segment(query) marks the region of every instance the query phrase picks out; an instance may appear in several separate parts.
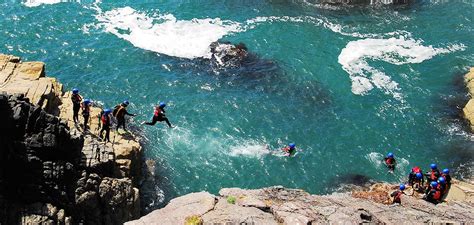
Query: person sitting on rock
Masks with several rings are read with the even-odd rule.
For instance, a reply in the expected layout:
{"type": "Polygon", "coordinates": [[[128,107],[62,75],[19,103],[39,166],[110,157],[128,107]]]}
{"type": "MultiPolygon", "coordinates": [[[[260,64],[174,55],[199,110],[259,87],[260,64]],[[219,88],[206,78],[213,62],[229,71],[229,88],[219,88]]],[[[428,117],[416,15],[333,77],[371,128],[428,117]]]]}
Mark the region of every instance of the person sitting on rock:
{"type": "Polygon", "coordinates": [[[73,119],[74,123],[77,123],[78,121],[78,117],[79,111],[81,107],[82,96],[79,95],[79,91],[77,88],[73,88],[72,91],[71,99],[73,106],[73,119]]]}
{"type": "Polygon", "coordinates": [[[85,132],[88,128],[87,123],[88,125],[90,114],[90,109],[91,103],[92,103],[90,99],[84,99],[84,101],[82,103],[82,114],[84,118],[84,130],[85,132]]]}
{"type": "Polygon", "coordinates": [[[394,159],[394,154],[391,152],[390,152],[386,155],[388,156],[384,158],[384,161],[386,165],[389,169],[389,171],[393,172],[395,168],[396,162],[395,157],[394,159]]]}
{"type": "Polygon", "coordinates": [[[446,181],[444,177],[440,177],[438,180],[438,186],[437,188],[441,193],[443,195],[447,193],[447,186],[446,181]]]}
{"type": "Polygon", "coordinates": [[[424,178],[422,174],[423,173],[416,173],[415,177],[412,181],[411,185],[414,190],[419,192],[423,192],[424,190],[424,178]]]}
{"type": "Polygon", "coordinates": [[[441,176],[442,177],[445,179],[447,186],[448,190],[450,188],[451,184],[451,176],[449,174],[450,172],[448,168],[444,168],[446,169],[443,169],[441,176]]]}
{"type": "Polygon", "coordinates": [[[286,157],[287,156],[293,156],[295,154],[296,150],[296,144],[294,143],[289,143],[288,146],[287,146],[281,149],[285,152],[286,157]]]}
{"type": "Polygon", "coordinates": [[[102,128],[99,135],[100,138],[107,142],[110,142],[110,132],[111,120],[110,113],[113,111],[110,109],[106,109],[102,112],[100,117],[101,119],[102,128]],[[105,139],[103,139],[103,134],[104,130],[106,132],[105,135],[105,139]]]}
{"type": "MultiPolygon", "coordinates": [[[[416,174],[423,174],[423,173],[420,167],[416,166],[412,168],[408,178],[408,184],[411,186],[413,186],[416,179],[418,175],[416,174]]],[[[422,175],[423,180],[422,178],[423,182],[421,183],[424,183],[424,179],[422,175]]]]}
{"type": "Polygon", "coordinates": [[[164,114],[165,112],[164,107],[165,109],[166,105],[164,102],[160,102],[159,106],[156,106],[154,111],[154,115],[152,119],[152,122],[144,122],[141,124],[151,125],[155,125],[157,121],[158,122],[165,121],[169,127],[169,128],[173,128],[165,114],[164,114]]]}
{"type": "Polygon", "coordinates": [[[434,180],[436,183],[440,175],[439,169],[438,171],[437,166],[435,163],[433,163],[430,165],[431,171],[426,173],[427,179],[428,184],[429,182],[433,182],[434,180]]]}
{"type": "Polygon", "coordinates": [[[437,189],[438,185],[439,184],[435,181],[432,181],[430,184],[430,188],[428,188],[423,199],[424,199],[434,204],[438,204],[440,201],[442,196],[441,192],[437,189]]]}
{"type": "Polygon", "coordinates": [[[393,197],[393,198],[392,204],[399,203],[397,204],[401,204],[401,196],[406,193],[404,193],[405,188],[406,188],[404,184],[400,184],[399,188],[400,189],[395,191],[389,196],[393,197]]]}
{"type": "Polygon", "coordinates": [[[113,117],[114,115],[117,120],[117,124],[116,128],[117,132],[119,128],[121,125],[126,132],[125,119],[125,115],[134,116],[135,116],[135,114],[129,113],[127,110],[127,106],[129,105],[129,101],[127,100],[125,100],[125,101],[115,107],[113,113],[113,117]]]}

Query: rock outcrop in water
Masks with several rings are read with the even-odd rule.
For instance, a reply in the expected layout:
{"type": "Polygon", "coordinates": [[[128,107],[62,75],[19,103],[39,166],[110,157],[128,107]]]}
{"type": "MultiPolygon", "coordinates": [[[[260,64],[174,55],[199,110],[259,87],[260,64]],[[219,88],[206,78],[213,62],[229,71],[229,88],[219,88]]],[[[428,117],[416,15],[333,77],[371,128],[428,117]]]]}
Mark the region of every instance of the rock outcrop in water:
{"type": "MultiPolygon", "coordinates": [[[[45,77],[44,64],[40,62],[21,62],[18,57],[0,54],[0,128],[0,224],[119,224],[139,217],[140,209],[139,191],[136,187],[141,173],[141,148],[135,136],[131,134],[116,137],[114,142],[106,144],[99,142],[96,135],[90,132],[84,132],[71,122],[72,110],[68,93],[62,93],[62,85],[53,78],[45,77]]],[[[92,117],[91,131],[95,131],[99,119],[92,117]]],[[[94,113],[98,112],[99,108],[93,108],[94,113]]]]}
{"type": "Polygon", "coordinates": [[[468,93],[470,97],[470,99],[463,109],[463,114],[465,118],[466,118],[470,125],[471,131],[474,132],[474,98],[473,100],[474,94],[474,67],[470,69],[470,70],[464,77],[465,82],[468,90],[468,93]]]}
{"type": "MultiPolygon", "coordinates": [[[[468,199],[449,200],[445,203],[434,205],[414,196],[402,195],[402,205],[388,205],[389,200],[389,193],[397,188],[397,186],[386,184],[375,184],[369,190],[350,193],[338,193],[322,196],[309,194],[303,190],[295,189],[289,189],[278,186],[253,190],[246,190],[238,188],[231,188],[221,189],[217,197],[206,192],[194,193],[173,199],[165,208],[157,210],[137,220],[126,223],[127,225],[142,224],[287,224],[319,224],[323,223],[352,224],[370,223],[383,224],[426,223],[462,223],[474,221],[474,207],[472,203],[472,197],[468,199]]],[[[467,192],[473,192],[472,184],[467,192]]],[[[410,194],[410,189],[405,192],[410,194]]]]}

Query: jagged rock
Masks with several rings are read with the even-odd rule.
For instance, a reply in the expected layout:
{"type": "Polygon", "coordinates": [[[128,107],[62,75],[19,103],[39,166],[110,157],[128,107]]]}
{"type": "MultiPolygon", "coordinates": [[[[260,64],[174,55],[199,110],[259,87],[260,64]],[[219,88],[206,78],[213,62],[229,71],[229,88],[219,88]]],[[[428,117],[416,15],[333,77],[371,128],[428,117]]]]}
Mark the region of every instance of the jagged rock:
{"type": "MultiPolygon", "coordinates": [[[[214,207],[209,207],[209,211],[196,213],[189,210],[188,204],[193,204],[193,208],[200,207],[204,209],[205,205],[199,202],[199,198],[189,194],[173,200],[165,208],[157,210],[129,224],[183,224],[186,217],[194,214],[202,219],[203,224],[237,224],[244,222],[258,224],[357,224],[365,223],[386,224],[421,223],[463,223],[474,221],[474,206],[464,200],[460,202],[452,201],[436,205],[427,202],[417,197],[402,195],[402,205],[393,205],[377,203],[378,198],[372,198],[383,192],[387,194],[397,189],[396,185],[384,184],[375,184],[364,193],[360,192],[355,193],[337,193],[322,196],[312,195],[298,189],[289,189],[279,186],[253,190],[248,190],[236,188],[227,188],[220,191],[220,196],[216,198],[218,202],[214,207]],[[186,203],[176,204],[176,199],[186,199],[186,203]],[[228,203],[227,198],[236,198],[235,204],[228,203]]],[[[454,183],[454,188],[459,185],[454,183]]]]}
{"type": "Polygon", "coordinates": [[[166,207],[158,210],[156,210],[146,216],[136,220],[124,223],[128,225],[139,224],[184,224],[186,219],[191,216],[201,216],[213,209],[216,203],[216,197],[206,192],[200,192],[198,193],[193,193],[173,199],[169,203],[166,207]]]}
{"type": "Polygon", "coordinates": [[[468,102],[463,109],[463,115],[469,123],[470,125],[471,131],[473,131],[474,133],[474,99],[472,98],[474,95],[474,67],[470,69],[470,70],[464,77],[465,82],[471,99],[468,102]]]}

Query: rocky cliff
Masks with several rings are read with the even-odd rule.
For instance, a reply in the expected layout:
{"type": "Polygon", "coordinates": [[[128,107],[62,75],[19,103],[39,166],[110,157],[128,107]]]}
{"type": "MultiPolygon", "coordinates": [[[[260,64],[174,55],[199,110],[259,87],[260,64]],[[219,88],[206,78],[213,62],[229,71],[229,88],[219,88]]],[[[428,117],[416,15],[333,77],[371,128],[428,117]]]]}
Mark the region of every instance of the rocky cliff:
{"type": "MultiPolygon", "coordinates": [[[[0,55],[0,125],[0,187],[0,224],[119,224],[139,217],[140,209],[139,192],[137,185],[141,172],[141,148],[135,136],[131,134],[124,135],[110,134],[116,137],[113,143],[101,143],[95,134],[98,118],[91,117],[91,132],[85,132],[71,123],[72,109],[68,93],[63,93],[61,84],[54,79],[45,76],[45,65],[40,62],[21,62],[18,57],[7,55],[0,55]]],[[[97,115],[100,109],[93,107],[93,115],[97,115]]]]}
{"type": "MultiPolygon", "coordinates": [[[[253,190],[246,190],[238,188],[231,188],[221,189],[217,197],[206,192],[193,193],[173,199],[165,208],[157,210],[137,220],[126,223],[127,225],[158,224],[273,224],[329,224],[333,223],[342,224],[358,224],[365,223],[388,224],[425,223],[469,223],[474,221],[474,211],[473,198],[460,195],[457,191],[453,191],[458,199],[453,199],[448,196],[445,202],[437,205],[432,204],[420,199],[420,196],[407,189],[401,199],[401,204],[391,205],[389,195],[397,186],[386,184],[375,184],[368,190],[349,193],[336,193],[329,195],[311,195],[300,189],[289,189],[278,186],[253,190]]],[[[463,182],[463,192],[472,193],[474,186],[463,182]]]]}

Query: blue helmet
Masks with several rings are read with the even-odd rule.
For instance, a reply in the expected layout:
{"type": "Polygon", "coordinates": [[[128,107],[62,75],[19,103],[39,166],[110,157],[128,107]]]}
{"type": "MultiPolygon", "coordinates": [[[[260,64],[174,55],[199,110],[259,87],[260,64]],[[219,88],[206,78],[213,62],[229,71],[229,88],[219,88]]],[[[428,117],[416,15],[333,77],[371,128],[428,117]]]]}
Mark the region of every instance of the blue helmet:
{"type": "Polygon", "coordinates": [[[387,155],[388,158],[393,158],[394,156],[395,155],[391,152],[390,151],[387,155]]]}
{"type": "Polygon", "coordinates": [[[164,108],[166,105],[166,103],[164,102],[160,102],[159,105],[160,108],[164,108]]]}
{"type": "Polygon", "coordinates": [[[79,89],[77,88],[73,88],[72,91],[73,94],[78,94],[79,93],[79,89]]]}
{"type": "Polygon", "coordinates": [[[289,149],[294,149],[296,145],[295,143],[289,143],[289,145],[287,145],[291,148],[289,149]]]}
{"type": "Polygon", "coordinates": [[[403,191],[404,189],[405,191],[405,187],[406,188],[404,184],[400,184],[399,189],[403,191]]]}
{"type": "Polygon", "coordinates": [[[83,103],[84,102],[86,104],[92,103],[91,102],[91,100],[89,99],[84,99],[83,103]]]}
{"type": "Polygon", "coordinates": [[[128,100],[124,100],[126,101],[123,101],[123,104],[127,106],[129,105],[129,101],[128,100]]]}
{"type": "Polygon", "coordinates": [[[436,181],[432,181],[430,185],[431,185],[431,187],[435,188],[439,185],[438,184],[436,181]]]}
{"type": "Polygon", "coordinates": [[[112,111],[112,110],[108,108],[104,110],[105,115],[106,114],[110,114],[112,111]]]}
{"type": "Polygon", "coordinates": [[[444,177],[440,177],[438,180],[439,183],[444,184],[446,180],[445,179],[444,177]]]}
{"type": "Polygon", "coordinates": [[[444,175],[445,174],[449,174],[449,170],[450,169],[446,168],[444,169],[443,170],[444,175]]]}
{"type": "Polygon", "coordinates": [[[434,163],[433,162],[430,166],[430,168],[434,170],[435,169],[437,169],[437,165],[434,163]]]}
{"type": "Polygon", "coordinates": [[[422,179],[423,177],[424,176],[420,173],[416,173],[416,178],[418,179],[422,179]]]}

